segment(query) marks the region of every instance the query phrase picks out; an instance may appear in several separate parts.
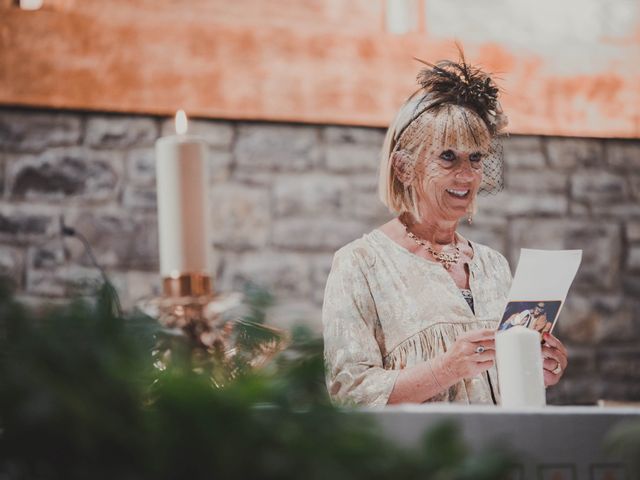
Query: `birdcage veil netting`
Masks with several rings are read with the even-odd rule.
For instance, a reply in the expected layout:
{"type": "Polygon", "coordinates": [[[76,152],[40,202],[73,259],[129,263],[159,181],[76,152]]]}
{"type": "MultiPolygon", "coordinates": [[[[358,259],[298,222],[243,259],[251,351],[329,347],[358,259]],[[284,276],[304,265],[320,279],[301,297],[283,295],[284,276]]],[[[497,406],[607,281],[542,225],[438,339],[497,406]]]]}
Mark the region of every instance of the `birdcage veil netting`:
{"type": "Polygon", "coordinates": [[[506,116],[502,113],[498,100],[498,89],[492,79],[484,72],[466,64],[463,57],[459,62],[443,61],[435,65],[426,63],[427,67],[418,74],[418,82],[422,88],[412,96],[405,105],[395,126],[391,151],[397,172],[406,172],[405,181],[398,182],[395,188],[406,188],[407,179],[411,180],[421,169],[432,175],[449,175],[461,168],[482,176],[478,192],[485,195],[498,193],[503,187],[503,140],[506,135],[499,132],[506,124],[506,116]],[[449,151],[471,153],[466,159],[458,158],[450,152],[441,157],[442,152],[449,151]]]}

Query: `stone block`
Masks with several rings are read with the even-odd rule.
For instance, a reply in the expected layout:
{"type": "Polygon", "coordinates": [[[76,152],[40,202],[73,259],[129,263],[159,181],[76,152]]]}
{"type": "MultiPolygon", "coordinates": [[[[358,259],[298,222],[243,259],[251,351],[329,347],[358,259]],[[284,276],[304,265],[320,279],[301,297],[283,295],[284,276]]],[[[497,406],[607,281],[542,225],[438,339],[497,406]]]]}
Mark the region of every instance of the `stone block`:
{"type": "Polygon", "coordinates": [[[56,217],[50,213],[44,212],[39,214],[37,209],[24,209],[20,207],[14,207],[4,206],[0,208],[0,241],[8,243],[16,243],[21,244],[36,241],[41,241],[49,235],[56,231],[58,226],[58,221],[56,217]]]}
{"type": "Polygon", "coordinates": [[[563,381],[569,378],[578,378],[593,374],[596,369],[596,357],[594,349],[589,346],[577,347],[579,346],[567,346],[569,362],[566,370],[563,376],[562,382],[563,381]]]}
{"type": "Polygon", "coordinates": [[[110,115],[108,116],[94,116],[90,117],[87,123],[85,138],[85,143],[90,146],[97,149],[117,149],[135,147],[152,146],[158,136],[158,125],[155,119],[143,117],[136,117],[116,115],[110,115]]]}
{"type": "Polygon", "coordinates": [[[516,219],[511,224],[509,230],[512,262],[517,262],[520,248],[557,249],[583,249],[582,263],[576,278],[576,283],[586,287],[612,288],[615,284],[619,272],[621,241],[620,229],[616,222],[604,221],[596,223],[589,220],[543,219],[516,219]]]}
{"type": "Polygon", "coordinates": [[[63,240],[62,236],[55,238],[48,242],[29,247],[28,252],[28,269],[45,270],[51,270],[60,267],[66,263],[66,249],[65,247],[67,240],[63,240]]]}
{"type": "Polygon", "coordinates": [[[123,170],[121,153],[115,152],[101,152],[88,150],[82,147],[72,147],[70,148],[51,149],[39,155],[23,155],[10,158],[7,170],[8,193],[11,199],[48,201],[73,199],[85,201],[102,202],[117,199],[123,170]]]}
{"type": "Polygon", "coordinates": [[[15,292],[14,298],[23,305],[33,311],[39,312],[46,311],[51,311],[52,307],[58,306],[63,307],[68,306],[69,302],[68,298],[58,297],[49,297],[26,293],[26,289],[21,291],[15,292]]]}
{"type": "Polygon", "coordinates": [[[392,216],[387,207],[382,204],[378,197],[376,192],[365,191],[361,191],[352,188],[346,190],[342,207],[342,215],[344,218],[362,220],[370,223],[373,227],[391,220],[392,216]]]}
{"type": "Polygon", "coordinates": [[[140,302],[161,294],[161,279],[158,272],[129,271],[125,272],[110,272],[109,275],[111,280],[114,285],[119,296],[121,305],[124,311],[130,311],[141,307],[140,302]]]}
{"type": "Polygon", "coordinates": [[[626,233],[626,237],[629,242],[634,243],[640,242],[640,220],[638,221],[628,221],[625,227],[626,233]]]}
{"type": "Polygon", "coordinates": [[[272,242],[275,246],[294,249],[320,251],[334,251],[371,230],[369,225],[359,221],[339,219],[332,217],[317,217],[315,218],[293,218],[279,219],[274,222],[272,242]]]}
{"type": "Polygon", "coordinates": [[[622,276],[622,283],[623,291],[627,294],[633,297],[640,297],[640,275],[636,274],[627,274],[622,276]]]}
{"type": "Polygon", "coordinates": [[[242,184],[247,186],[272,188],[276,177],[272,172],[255,170],[233,169],[230,176],[231,181],[242,184]]]}
{"type": "Polygon", "coordinates": [[[126,153],[125,160],[126,168],[128,176],[128,182],[138,185],[155,185],[156,177],[155,150],[151,147],[135,148],[130,150],[126,153]]]}
{"type": "Polygon", "coordinates": [[[360,144],[336,144],[336,145],[326,145],[326,166],[331,171],[340,173],[353,172],[362,172],[374,176],[378,168],[380,161],[380,147],[376,145],[360,144]]]}
{"type": "Polygon", "coordinates": [[[208,153],[209,157],[210,173],[210,177],[211,183],[217,183],[226,181],[230,179],[233,160],[232,154],[228,151],[224,151],[211,148],[208,153]]]}
{"type": "Polygon", "coordinates": [[[640,398],[640,382],[637,382],[625,380],[610,380],[605,377],[602,388],[602,393],[600,398],[608,400],[619,401],[638,401],[640,398]]]}
{"type": "Polygon", "coordinates": [[[347,176],[349,182],[350,188],[360,191],[365,192],[370,192],[375,193],[376,197],[378,196],[378,188],[379,178],[377,174],[372,174],[360,175],[356,172],[355,174],[347,176]]]}
{"type": "Polygon", "coordinates": [[[268,309],[266,313],[266,323],[282,329],[290,331],[297,326],[304,326],[310,329],[314,333],[320,337],[322,331],[321,308],[313,302],[297,299],[280,298],[274,306],[268,309]]]}
{"type": "Polygon", "coordinates": [[[620,294],[609,294],[597,292],[587,293],[580,293],[576,291],[571,291],[559,318],[557,325],[558,336],[564,340],[573,344],[591,344],[610,345],[616,343],[626,343],[640,339],[640,329],[635,323],[632,305],[620,294]]]}
{"type": "Polygon", "coordinates": [[[161,295],[161,280],[159,272],[126,271],[127,283],[127,290],[129,299],[134,302],[138,301],[144,297],[161,295]]]}
{"type": "Polygon", "coordinates": [[[46,297],[73,297],[91,295],[95,294],[102,284],[102,277],[97,269],[72,264],[61,266],[55,269],[42,269],[44,270],[30,269],[27,272],[27,282],[26,293],[46,297]]]}
{"type": "Polygon", "coordinates": [[[244,286],[248,283],[258,285],[277,297],[283,296],[288,297],[307,298],[311,292],[310,273],[310,267],[308,257],[299,253],[278,252],[263,250],[258,252],[254,251],[239,254],[228,252],[222,256],[222,275],[221,280],[223,291],[242,291],[244,286]]]}
{"type": "Polygon", "coordinates": [[[593,222],[589,221],[582,222],[578,221],[571,221],[565,228],[566,235],[564,244],[566,248],[583,250],[582,262],[574,283],[580,287],[611,289],[617,285],[620,270],[622,241],[620,229],[618,224],[610,221],[593,222]]]}
{"type": "Polygon", "coordinates": [[[620,349],[610,350],[603,353],[598,357],[599,371],[602,376],[608,380],[628,380],[636,382],[640,382],[640,349],[636,348],[620,349]]]}
{"type": "Polygon", "coordinates": [[[626,259],[626,267],[630,270],[640,270],[640,245],[634,245],[629,247],[627,252],[626,259]]]}
{"type": "Polygon", "coordinates": [[[385,136],[385,130],[376,128],[350,127],[336,126],[330,126],[323,129],[325,143],[329,145],[334,144],[346,143],[357,144],[369,144],[381,149],[383,145],[385,136]]]}
{"type": "Polygon", "coordinates": [[[631,194],[636,201],[640,201],[640,174],[632,174],[628,176],[629,180],[631,194]]]}
{"type": "Polygon", "coordinates": [[[627,306],[623,307],[616,311],[609,313],[603,312],[597,308],[597,303],[595,308],[601,313],[601,320],[598,325],[596,342],[603,345],[610,345],[616,343],[627,343],[633,341],[637,342],[640,338],[640,329],[635,320],[631,309],[627,306]]]}
{"type": "Polygon", "coordinates": [[[568,177],[566,173],[549,169],[535,170],[519,170],[511,169],[505,177],[505,189],[511,193],[518,194],[523,192],[536,194],[537,193],[552,193],[563,194],[567,192],[568,188],[568,177]]]}
{"type": "Polygon", "coordinates": [[[640,202],[633,200],[629,200],[623,203],[605,204],[596,204],[591,206],[591,213],[596,216],[604,217],[608,219],[612,218],[625,219],[640,218],[640,202]]]}
{"type": "MultiPolygon", "coordinates": [[[[154,148],[137,148],[127,152],[125,159],[129,181],[134,184],[148,186],[156,184],[156,161],[154,148]]],[[[230,152],[209,148],[208,154],[210,173],[210,178],[213,183],[221,181],[226,181],[230,175],[230,169],[232,162],[232,156],[230,152]]]]}
{"type": "Polygon", "coordinates": [[[0,245],[0,278],[6,279],[13,288],[20,289],[24,287],[25,263],[25,257],[23,249],[5,245],[0,245]]]}
{"type": "Polygon", "coordinates": [[[640,142],[637,140],[612,140],[605,143],[607,159],[608,164],[614,167],[618,167],[632,171],[636,171],[640,166],[640,142]]]}
{"type": "Polygon", "coordinates": [[[542,141],[540,137],[528,136],[514,136],[507,137],[503,142],[504,152],[504,160],[508,170],[516,171],[525,168],[543,168],[546,164],[542,141]]]}
{"type": "Polygon", "coordinates": [[[313,255],[311,259],[311,270],[312,292],[312,298],[318,305],[322,305],[324,297],[324,293],[328,276],[330,272],[333,260],[333,253],[325,253],[323,254],[313,255]]]}
{"type": "MultiPolygon", "coordinates": [[[[107,213],[83,211],[76,214],[66,220],[67,224],[71,225],[80,233],[85,236],[92,248],[99,264],[106,269],[136,270],[143,271],[157,271],[159,265],[158,232],[157,218],[154,214],[141,213],[107,213]]],[[[70,261],[85,266],[91,266],[92,264],[81,243],[69,237],[66,241],[70,256],[70,261]]]]}
{"type": "Polygon", "coordinates": [[[600,166],[605,164],[604,153],[604,146],[603,141],[595,139],[577,138],[549,138],[546,143],[547,151],[551,167],[566,169],[573,169],[579,166],[600,166]]]}
{"type": "Polygon", "coordinates": [[[212,228],[212,238],[214,245],[232,250],[239,250],[247,248],[257,248],[264,247],[268,241],[271,223],[271,200],[269,191],[265,189],[245,186],[238,184],[224,184],[213,188],[211,192],[212,228]]]}
{"type": "MultiPolygon", "coordinates": [[[[188,118],[188,134],[199,137],[206,141],[210,146],[220,149],[230,149],[233,139],[233,126],[231,123],[214,120],[198,119],[194,119],[188,118]]],[[[175,119],[171,118],[162,121],[161,136],[175,135],[175,119]]]]}
{"type": "Polygon", "coordinates": [[[471,225],[466,222],[460,222],[458,230],[464,237],[474,242],[488,246],[507,256],[506,246],[507,234],[507,228],[506,223],[499,225],[484,225],[473,222],[471,225]]]}
{"type": "Polygon", "coordinates": [[[241,125],[238,129],[238,134],[234,149],[237,168],[251,171],[258,170],[297,171],[307,170],[318,165],[321,159],[318,128],[308,126],[272,125],[241,125]]]}
{"type": "MultiPolygon", "coordinates": [[[[466,215],[459,220],[459,226],[470,227],[472,230],[476,228],[484,229],[485,228],[490,228],[505,229],[508,223],[508,219],[503,216],[496,215],[489,210],[477,208],[475,213],[473,214],[471,223],[466,215]]],[[[493,196],[488,197],[493,199],[493,196]]]]}
{"type": "Polygon", "coordinates": [[[590,215],[590,210],[588,206],[582,203],[574,201],[570,201],[569,206],[569,213],[568,211],[570,217],[584,217],[590,215]]]}
{"type": "Polygon", "coordinates": [[[548,388],[546,392],[547,398],[547,404],[552,405],[595,405],[599,399],[603,398],[603,382],[597,377],[593,375],[590,375],[577,378],[563,378],[557,385],[548,388]]]}
{"type": "Polygon", "coordinates": [[[564,342],[574,344],[592,344],[596,342],[597,334],[601,317],[593,308],[592,300],[589,297],[581,295],[576,292],[570,292],[567,298],[554,329],[554,334],[564,342]]]}
{"type": "Polygon", "coordinates": [[[37,113],[29,111],[11,110],[1,109],[0,114],[0,150],[19,152],[40,152],[48,148],[74,145],[80,141],[82,124],[80,115],[68,113],[37,113]]]}
{"type": "Polygon", "coordinates": [[[286,216],[300,214],[307,215],[323,213],[329,214],[338,212],[348,192],[348,181],[343,177],[321,174],[313,175],[293,175],[279,176],[275,178],[273,194],[275,214],[279,216],[286,216]]]}
{"type": "Polygon", "coordinates": [[[536,194],[534,193],[518,193],[505,191],[496,195],[486,196],[479,196],[477,202],[478,209],[488,214],[500,216],[514,217],[515,216],[562,216],[566,214],[568,210],[568,201],[565,195],[545,193],[536,194]]]}
{"type": "Polygon", "coordinates": [[[128,208],[139,210],[148,210],[156,213],[157,205],[157,195],[155,186],[146,187],[142,186],[129,185],[125,187],[123,194],[123,205],[128,208]]]}
{"type": "Polygon", "coordinates": [[[6,157],[7,155],[0,153],[0,199],[3,198],[5,189],[6,177],[6,157]]]}
{"type": "Polygon", "coordinates": [[[592,205],[596,205],[604,203],[614,203],[624,201],[628,195],[628,189],[626,184],[626,180],[623,176],[611,173],[605,170],[597,170],[585,169],[574,173],[571,178],[571,195],[573,199],[592,205]]]}

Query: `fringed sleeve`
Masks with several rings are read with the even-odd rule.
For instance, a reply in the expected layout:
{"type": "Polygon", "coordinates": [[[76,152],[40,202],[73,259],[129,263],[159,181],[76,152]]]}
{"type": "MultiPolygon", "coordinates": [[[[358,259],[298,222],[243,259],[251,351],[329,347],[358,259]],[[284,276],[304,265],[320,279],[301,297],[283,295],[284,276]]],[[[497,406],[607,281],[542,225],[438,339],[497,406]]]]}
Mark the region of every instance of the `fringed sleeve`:
{"type": "Polygon", "coordinates": [[[428,359],[432,359],[442,354],[447,351],[460,335],[478,329],[490,328],[495,328],[496,324],[494,321],[475,321],[473,322],[461,323],[457,322],[433,324],[411,336],[411,337],[402,342],[389,352],[385,358],[384,364],[389,368],[394,369],[402,369],[428,359]]]}
{"type": "Polygon", "coordinates": [[[327,388],[332,399],[335,403],[369,406],[386,405],[400,370],[384,370],[381,350],[376,340],[377,313],[365,274],[366,265],[352,249],[342,249],[335,254],[325,291],[323,309],[324,356],[325,360],[327,388]]]}

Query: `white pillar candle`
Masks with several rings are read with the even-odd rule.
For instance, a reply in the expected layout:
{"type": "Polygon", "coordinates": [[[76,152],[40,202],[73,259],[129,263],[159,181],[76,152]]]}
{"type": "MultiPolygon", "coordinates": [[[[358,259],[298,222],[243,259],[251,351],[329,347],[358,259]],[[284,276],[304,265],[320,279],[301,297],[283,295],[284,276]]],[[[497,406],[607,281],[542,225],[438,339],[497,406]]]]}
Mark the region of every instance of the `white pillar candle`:
{"type": "Polygon", "coordinates": [[[186,134],[186,116],[182,110],[176,114],[176,135],[161,137],[155,144],[156,160],[160,263],[160,273],[163,278],[176,278],[181,275],[190,274],[210,275],[209,209],[208,191],[209,179],[206,142],[196,137],[186,134]]]}
{"type": "Polygon", "coordinates": [[[540,407],[546,404],[540,337],[539,333],[522,326],[515,326],[504,331],[497,333],[495,339],[497,368],[500,389],[501,405],[505,407],[540,407]]]}

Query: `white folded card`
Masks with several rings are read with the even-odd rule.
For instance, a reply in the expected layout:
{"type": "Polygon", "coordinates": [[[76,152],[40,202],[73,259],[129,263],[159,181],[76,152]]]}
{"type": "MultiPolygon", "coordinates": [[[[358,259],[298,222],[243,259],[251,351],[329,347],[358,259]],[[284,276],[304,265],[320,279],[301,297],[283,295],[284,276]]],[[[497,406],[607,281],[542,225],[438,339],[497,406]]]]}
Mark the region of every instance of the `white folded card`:
{"type": "Polygon", "coordinates": [[[517,325],[521,325],[541,333],[550,332],[555,325],[569,289],[574,279],[581,262],[582,250],[545,250],[521,249],[520,259],[513,280],[506,307],[498,330],[505,330],[517,325]]]}

